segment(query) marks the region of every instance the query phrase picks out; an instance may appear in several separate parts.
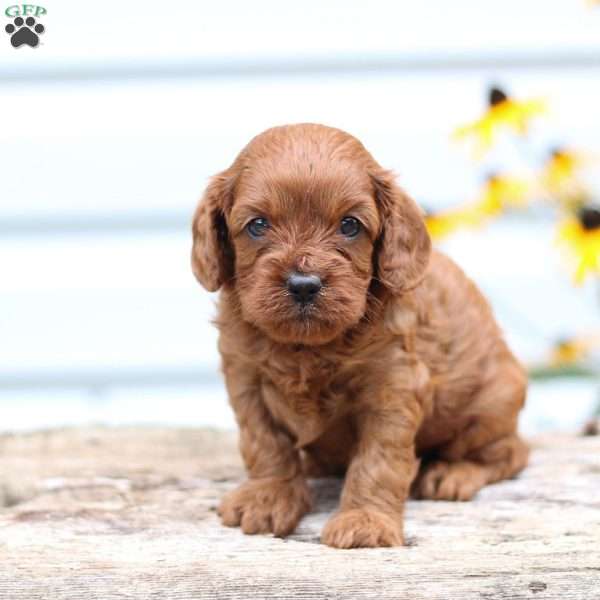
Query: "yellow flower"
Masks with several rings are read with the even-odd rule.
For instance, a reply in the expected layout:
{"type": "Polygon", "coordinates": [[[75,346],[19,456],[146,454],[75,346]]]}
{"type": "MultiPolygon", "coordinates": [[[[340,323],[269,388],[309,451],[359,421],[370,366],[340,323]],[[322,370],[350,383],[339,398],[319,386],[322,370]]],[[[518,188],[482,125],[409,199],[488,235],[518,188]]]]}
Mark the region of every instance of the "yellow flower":
{"type": "Polygon", "coordinates": [[[542,170],[541,177],[541,182],[544,188],[552,197],[560,202],[563,206],[569,210],[579,209],[585,200],[585,189],[579,178],[580,171],[589,161],[587,157],[580,153],[561,148],[556,148],[551,153],[542,170]]]}
{"type": "Polygon", "coordinates": [[[425,220],[429,233],[433,239],[442,239],[460,228],[483,226],[491,218],[496,217],[509,207],[522,207],[528,202],[529,185],[521,179],[494,174],[488,177],[477,200],[463,205],[455,209],[427,215],[425,220]]]}
{"type": "Polygon", "coordinates": [[[551,350],[550,357],[550,365],[555,368],[570,366],[578,363],[587,357],[590,352],[598,343],[598,335],[594,336],[581,336],[563,339],[557,341],[551,350]]]}
{"type": "Polygon", "coordinates": [[[428,214],[425,218],[425,222],[430,235],[434,239],[443,239],[458,229],[462,227],[473,225],[471,221],[471,216],[460,208],[459,210],[453,210],[437,213],[428,214]]]}
{"type": "Polygon", "coordinates": [[[520,208],[526,205],[528,201],[529,185],[524,180],[512,177],[492,174],[487,179],[482,191],[482,195],[475,205],[475,211],[479,213],[483,217],[492,217],[497,215],[507,208],[520,208]]]}
{"type": "Polygon", "coordinates": [[[569,218],[564,221],[559,230],[559,242],[564,244],[568,249],[576,262],[576,267],[574,275],[574,279],[577,284],[581,284],[588,274],[600,273],[600,208],[587,206],[580,209],[576,218],[569,218]]]}
{"type": "Polygon", "coordinates": [[[527,131],[530,120],[545,111],[545,103],[540,100],[519,101],[509,98],[505,92],[498,88],[492,87],[489,93],[489,107],[483,116],[475,122],[456,129],[454,136],[460,138],[471,136],[475,137],[478,142],[476,149],[476,154],[480,155],[491,147],[498,129],[504,127],[510,129],[523,136],[527,131]]]}

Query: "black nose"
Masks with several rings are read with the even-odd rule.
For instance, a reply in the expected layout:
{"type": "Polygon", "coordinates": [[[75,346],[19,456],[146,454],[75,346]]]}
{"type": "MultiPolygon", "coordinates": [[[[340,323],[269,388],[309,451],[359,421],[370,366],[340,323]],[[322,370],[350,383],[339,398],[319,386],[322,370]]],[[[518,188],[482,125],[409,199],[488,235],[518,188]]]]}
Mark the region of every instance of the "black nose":
{"type": "Polygon", "coordinates": [[[287,287],[296,302],[305,304],[313,301],[315,297],[321,289],[322,285],[320,278],[315,275],[309,275],[297,273],[292,273],[287,280],[287,287]]]}

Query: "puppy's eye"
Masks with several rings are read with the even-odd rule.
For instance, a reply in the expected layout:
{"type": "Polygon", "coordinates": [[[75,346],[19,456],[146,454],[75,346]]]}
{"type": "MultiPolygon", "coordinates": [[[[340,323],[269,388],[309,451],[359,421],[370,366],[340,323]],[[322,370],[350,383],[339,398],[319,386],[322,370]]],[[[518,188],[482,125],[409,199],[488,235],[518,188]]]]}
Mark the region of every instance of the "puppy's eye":
{"type": "Polygon", "coordinates": [[[357,236],[361,229],[361,224],[356,218],[348,216],[349,217],[345,217],[341,220],[340,231],[343,235],[349,238],[353,238],[357,236]]]}
{"type": "Polygon", "coordinates": [[[246,226],[246,229],[249,235],[254,239],[262,237],[269,228],[269,223],[267,219],[260,217],[251,220],[246,226]]]}

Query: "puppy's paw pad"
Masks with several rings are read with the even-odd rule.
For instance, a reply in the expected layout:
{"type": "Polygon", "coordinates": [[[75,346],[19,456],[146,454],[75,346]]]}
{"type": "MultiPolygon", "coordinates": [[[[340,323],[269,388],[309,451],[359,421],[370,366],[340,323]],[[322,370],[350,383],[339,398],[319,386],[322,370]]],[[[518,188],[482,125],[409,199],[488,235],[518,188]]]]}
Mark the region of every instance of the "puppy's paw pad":
{"type": "Polygon", "coordinates": [[[472,499],[485,483],[482,466],[467,462],[450,463],[439,461],[427,465],[419,476],[414,486],[415,496],[419,498],[426,499],[456,501],[466,501],[472,499]]]}
{"type": "Polygon", "coordinates": [[[403,545],[402,524],[390,516],[375,510],[365,509],[353,509],[340,512],[333,516],[326,525],[321,536],[322,543],[337,548],[386,547],[403,545]]]}
{"type": "Polygon", "coordinates": [[[232,527],[239,526],[245,534],[273,533],[277,536],[286,536],[293,531],[301,518],[310,508],[310,496],[308,487],[303,479],[283,480],[272,478],[249,480],[225,496],[220,505],[218,511],[224,525],[232,527]]]}

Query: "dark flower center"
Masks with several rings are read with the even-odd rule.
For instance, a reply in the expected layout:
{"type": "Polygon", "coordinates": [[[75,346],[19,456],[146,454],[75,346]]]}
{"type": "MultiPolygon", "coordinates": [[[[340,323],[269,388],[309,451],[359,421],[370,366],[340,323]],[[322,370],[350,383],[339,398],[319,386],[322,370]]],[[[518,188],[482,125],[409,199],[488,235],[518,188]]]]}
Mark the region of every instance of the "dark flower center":
{"type": "Polygon", "coordinates": [[[583,229],[589,231],[594,230],[600,228],[600,208],[584,207],[579,210],[578,217],[583,229]]]}
{"type": "Polygon", "coordinates": [[[497,105],[507,100],[508,98],[507,94],[499,88],[495,87],[491,87],[489,91],[489,103],[492,107],[497,105]]]}

